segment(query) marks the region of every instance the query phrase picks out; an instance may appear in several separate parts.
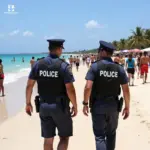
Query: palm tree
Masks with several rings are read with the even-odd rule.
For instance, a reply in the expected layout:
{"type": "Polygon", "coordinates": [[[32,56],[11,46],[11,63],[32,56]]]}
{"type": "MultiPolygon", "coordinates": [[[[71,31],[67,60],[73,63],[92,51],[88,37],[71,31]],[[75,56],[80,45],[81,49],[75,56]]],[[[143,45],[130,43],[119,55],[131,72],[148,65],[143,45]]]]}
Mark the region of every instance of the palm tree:
{"type": "Polygon", "coordinates": [[[116,40],[111,43],[116,47],[116,50],[118,50],[118,42],[116,40]]]}
{"type": "Polygon", "coordinates": [[[149,43],[145,46],[148,47],[150,46],[150,29],[145,29],[145,38],[149,40],[149,43]]]}
{"type": "Polygon", "coordinates": [[[130,47],[139,48],[140,49],[144,47],[145,45],[149,43],[149,41],[145,36],[145,30],[140,27],[136,27],[136,28],[135,32],[133,29],[132,32],[132,37],[129,42],[130,47]]]}
{"type": "Polygon", "coordinates": [[[120,50],[122,50],[126,49],[126,39],[120,39],[120,41],[118,45],[120,50]]]}

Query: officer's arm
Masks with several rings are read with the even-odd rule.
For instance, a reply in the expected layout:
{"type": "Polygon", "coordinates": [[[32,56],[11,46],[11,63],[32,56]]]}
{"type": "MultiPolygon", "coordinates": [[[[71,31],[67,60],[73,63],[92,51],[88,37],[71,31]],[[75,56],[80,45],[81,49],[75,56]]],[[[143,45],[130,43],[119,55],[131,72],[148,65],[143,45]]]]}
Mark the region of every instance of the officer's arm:
{"type": "Polygon", "coordinates": [[[37,62],[33,67],[29,75],[28,82],[27,80],[26,93],[26,104],[29,105],[31,104],[31,100],[32,92],[34,85],[36,81],[36,76],[37,66],[37,62]]]}
{"type": "Polygon", "coordinates": [[[73,76],[71,66],[67,66],[65,69],[64,76],[64,81],[66,88],[67,93],[70,100],[73,106],[73,107],[77,108],[76,95],[75,89],[73,83],[75,80],[73,76]]]}
{"type": "Polygon", "coordinates": [[[75,89],[73,83],[67,83],[66,85],[65,83],[67,93],[70,100],[73,106],[73,107],[77,108],[76,95],[75,89]]]}
{"type": "Polygon", "coordinates": [[[120,68],[120,82],[122,89],[125,102],[125,108],[129,109],[130,105],[130,93],[128,83],[128,79],[126,74],[123,68],[120,68]]]}
{"type": "Polygon", "coordinates": [[[93,70],[97,67],[96,64],[97,63],[93,64],[92,65],[88,72],[87,71],[86,79],[85,77],[86,81],[87,79],[84,91],[84,102],[86,102],[86,104],[89,100],[91,94],[93,83],[95,76],[94,71],[96,70],[93,70]]]}
{"type": "Polygon", "coordinates": [[[26,104],[29,105],[31,104],[31,98],[34,85],[36,81],[34,80],[28,79],[26,89],[26,104]]]}
{"type": "Polygon", "coordinates": [[[87,103],[88,103],[89,99],[89,98],[91,94],[93,83],[93,81],[89,80],[87,80],[84,91],[84,102],[87,103]]]}

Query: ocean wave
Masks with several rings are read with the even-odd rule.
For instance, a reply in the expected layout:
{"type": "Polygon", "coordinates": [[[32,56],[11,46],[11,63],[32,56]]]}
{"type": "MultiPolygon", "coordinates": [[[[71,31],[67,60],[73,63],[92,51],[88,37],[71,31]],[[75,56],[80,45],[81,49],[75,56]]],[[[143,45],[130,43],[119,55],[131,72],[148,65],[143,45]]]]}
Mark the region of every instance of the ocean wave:
{"type": "Polygon", "coordinates": [[[24,68],[20,69],[18,72],[10,73],[6,73],[5,75],[4,84],[6,84],[11,83],[16,81],[20,78],[26,76],[28,76],[30,71],[30,68],[24,68]]]}
{"type": "Polygon", "coordinates": [[[22,65],[16,65],[16,67],[20,67],[22,65]]]}

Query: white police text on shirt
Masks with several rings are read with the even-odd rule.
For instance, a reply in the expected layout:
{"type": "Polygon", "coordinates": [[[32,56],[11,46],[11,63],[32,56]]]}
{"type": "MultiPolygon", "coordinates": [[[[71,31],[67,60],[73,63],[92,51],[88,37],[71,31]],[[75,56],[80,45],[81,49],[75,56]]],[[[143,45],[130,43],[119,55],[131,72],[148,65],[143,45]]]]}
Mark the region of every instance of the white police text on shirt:
{"type": "Polygon", "coordinates": [[[100,76],[109,77],[114,78],[118,78],[118,72],[114,71],[107,71],[101,70],[100,72],[100,76]]]}
{"type": "Polygon", "coordinates": [[[58,78],[58,71],[48,71],[40,70],[39,72],[39,76],[42,77],[47,77],[58,78]]]}

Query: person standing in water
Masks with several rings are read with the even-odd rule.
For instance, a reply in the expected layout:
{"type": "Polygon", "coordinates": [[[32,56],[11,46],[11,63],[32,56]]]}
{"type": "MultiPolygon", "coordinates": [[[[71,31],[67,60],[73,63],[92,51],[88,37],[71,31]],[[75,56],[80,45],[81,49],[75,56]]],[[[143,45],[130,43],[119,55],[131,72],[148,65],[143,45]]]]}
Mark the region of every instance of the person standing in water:
{"type": "Polygon", "coordinates": [[[80,60],[78,56],[77,55],[76,62],[76,70],[78,71],[79,70],[80,60]]]}
{"type": "Polygon", "coordinates": [[[4,78],[4,73],[3,68],[2,59],[0,59],[0,94],[2,90],[2,96],[6,96],[4,94],[4,84],[3,86],[4,78]]]}
{"type": "Polygon", "coordinates": [[[136,61],[132,58],[132,54],[129,54],[129,57],[126,61],[126,66],[128,75],[129,83],[129,87],[131,84],[130,85],[131,82],[131,78],[132,80],[132,86],[134,86],[134,76],[136,67],[135,62],[136,61]]]}
{"type": "Polygon", "coordinates": [[[144,52],[144,55],[141,57],[140,62],[141,72],[141,76],[143,79],[143,84],[146,83],[147,79],[148,67],[149,63],[150,65],[150,60],[147,54],[147,52],[144,52]]]}
{"type": "Polygon", "coordinates": [[[22,57],[22,61],[24,64],[24,57],[22,57]]]}
{"type": "Polygon", "coordinates": [[[32,57],[31,61],[30,59],[31,68],[32,68],[35,62],[35,57],[32,57]]]}

